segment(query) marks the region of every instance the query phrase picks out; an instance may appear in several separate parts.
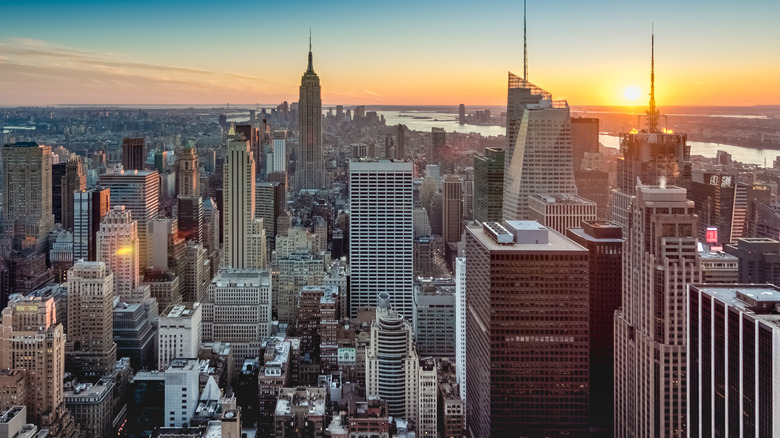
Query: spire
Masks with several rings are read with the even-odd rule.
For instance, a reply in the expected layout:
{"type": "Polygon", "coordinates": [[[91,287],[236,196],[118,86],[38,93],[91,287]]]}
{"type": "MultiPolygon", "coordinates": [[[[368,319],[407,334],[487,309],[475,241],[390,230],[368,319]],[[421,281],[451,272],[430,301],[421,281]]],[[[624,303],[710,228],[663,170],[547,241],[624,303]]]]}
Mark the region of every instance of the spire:
{"type": "Polygon", "coordinates": [[[654,28],[651,34],[651,76],[650,97],[647,121],[648,125],[648,132],[657,132],[658,128],[658,113],[656,107],[654,87],[654,28]]]}
{"type": "Polygon", "coordinates": [[[307,73],[314,73],[313,66],[312,46],[311,41],[311,28],[310,30],[309,43],[308,64],[307,73]]]}
{"type": "Polygon", "coordinates": [[[526,12],[526,0],[524,0],[524,19],[523,28],[524,34],[523,32],[524,44],[524,72],[523,79],[528,82],[528,67],[527,44],[526,20],[527,13],[526,12]]]}

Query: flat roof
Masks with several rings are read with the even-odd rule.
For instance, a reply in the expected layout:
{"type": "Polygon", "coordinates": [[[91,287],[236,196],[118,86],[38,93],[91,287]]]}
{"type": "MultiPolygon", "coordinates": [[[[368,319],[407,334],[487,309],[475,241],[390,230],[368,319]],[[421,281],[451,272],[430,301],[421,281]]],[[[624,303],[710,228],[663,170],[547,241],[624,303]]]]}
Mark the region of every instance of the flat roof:
{"type": "MultiPolygon", "coordinates": [[[[547,243],[533,244],[520,244],[516,243],[506,244],[499,244],[490,236],[484,231],[482,225],[469,225],[465,228],[470,232],[489,250],[493,252],[583,252],[587,254],[588,250],[575,242],[552,229],[547,228],[548,232],[548,239],[547,243]]],[[[533,227],[526,229],[538,230],[539,224],[533,221],[509,221],[514,227],[516,222],[520,222],[519,226],[527,226],[522,223],[529,223],[528,227],[533,227]]]]}

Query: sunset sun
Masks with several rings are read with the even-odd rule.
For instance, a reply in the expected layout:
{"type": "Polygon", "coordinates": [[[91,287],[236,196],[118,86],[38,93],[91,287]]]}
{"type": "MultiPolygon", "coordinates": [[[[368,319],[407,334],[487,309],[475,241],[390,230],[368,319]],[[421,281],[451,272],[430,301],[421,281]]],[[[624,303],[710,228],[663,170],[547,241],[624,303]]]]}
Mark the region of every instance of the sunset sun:
{"type": "Polygon", "coordinates": [[[624,97],[628,100],[633,101],[637,100],[640,96],[641,92],[639,88],[635,86],[630,86],[624,90],[624,97]]]}

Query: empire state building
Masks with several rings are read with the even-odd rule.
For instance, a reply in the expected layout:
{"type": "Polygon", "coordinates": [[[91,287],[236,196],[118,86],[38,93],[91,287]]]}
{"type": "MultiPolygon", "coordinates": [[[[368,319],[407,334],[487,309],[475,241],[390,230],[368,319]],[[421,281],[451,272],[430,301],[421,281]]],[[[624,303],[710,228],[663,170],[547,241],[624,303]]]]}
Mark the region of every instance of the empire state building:
{"type": "Polygon", "coordinates": [[[322,124],[322,105],[320,79],[313,69],[311,46],[311,39],[308,57],[308,67],[301,79],[299,103],[299,158],[296,167],[296,190],[315,189],[321,189],[323,185],[322,124]]]}

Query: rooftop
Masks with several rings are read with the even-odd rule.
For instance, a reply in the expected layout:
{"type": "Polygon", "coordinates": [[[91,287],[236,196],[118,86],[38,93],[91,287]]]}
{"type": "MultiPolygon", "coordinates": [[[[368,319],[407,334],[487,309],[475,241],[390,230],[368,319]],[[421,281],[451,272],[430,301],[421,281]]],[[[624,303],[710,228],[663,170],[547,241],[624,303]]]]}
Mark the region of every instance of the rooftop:
{"type": "Polygon", "coordinates": [[[578,252],[586,252],[586,249],[554,230],[545,227],[534,221],[506,221],[514,230],[505,228],[505,230],[511,234],[518,234],[522,235],[528,232],[546,232],[547,237],[546,242],[539,240],[540,244],[524,239],[520,241],[529,243],[518,243],[517,239],[511,240],[507,243],[499,243],[484,230],[483,226],[475,225],[468,225],[467,230],[484,246],[490,251],[499,252],[538,252],[542,253],[547,252],[571,251],[578,252]]]}
{"type": "Polygon", "coordinates": [[[534,194],[529,197],[535,200],[549,204],[559,204],[582,205],[586,205],[595,204],[594,202],[576,195],[570,194],[534,194]]]}
{"type": "Polygon", "coordinates": [[[759,284],[702,284],[700,285],[691,285],[691,287],[699,290],[703,294],[709,295],[722,302],[752,316],[758,320],[764,321],[780,329],[780,287],[768,284],[763,285],[759,284]]]}
{"type": "Polygon", "coordinates": [[[175,318],[188,318],[192,317],[195,312],[194,311],[200,307],[200,303],[196,302],[192,303],[188,302],[189,303],[173,304],[168,305],[163,312],[162,311],[160,317],[175,318]]]}

